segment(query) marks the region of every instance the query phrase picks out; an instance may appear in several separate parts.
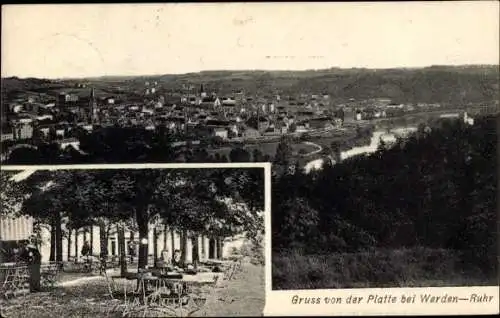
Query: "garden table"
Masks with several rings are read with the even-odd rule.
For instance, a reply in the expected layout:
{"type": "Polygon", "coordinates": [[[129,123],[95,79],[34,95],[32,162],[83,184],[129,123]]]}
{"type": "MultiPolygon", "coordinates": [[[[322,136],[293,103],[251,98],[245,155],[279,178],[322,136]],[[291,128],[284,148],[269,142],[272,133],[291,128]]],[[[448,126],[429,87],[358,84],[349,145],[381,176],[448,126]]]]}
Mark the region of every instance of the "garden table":
{"type": "Polygon", "coordinates": [[[217,273],[199,273],[195,275],[183,275],[182,278],[173,278],[163,275],[155,276],[147,274],[136,275],[135,278],[127,278],[130,280],[135,280],[137,283],[130,305],[127,301],[127,284],[124,285],[125,302],[127,303],[124,315],[131,313],[138,308],[145,311],[165,311],[176,316],[188,316],[202,309],[213,292],[221,274],[217,273]]]}

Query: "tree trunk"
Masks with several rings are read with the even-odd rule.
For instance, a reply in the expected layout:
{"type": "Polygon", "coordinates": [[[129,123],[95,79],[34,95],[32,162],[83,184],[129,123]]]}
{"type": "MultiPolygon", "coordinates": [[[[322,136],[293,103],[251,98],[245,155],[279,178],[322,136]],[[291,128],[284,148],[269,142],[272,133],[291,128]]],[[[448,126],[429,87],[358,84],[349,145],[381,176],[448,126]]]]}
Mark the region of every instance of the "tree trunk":
{"type": "MultiPolygon", "coordinates": [[[[134,242],[135,236],[135,235],[134,231],[130,231],[130,235],[129,240],[130,242],[134,242]]],[[[133,254],[129,252],[130,256],[130,260],[131,264],[133,262],[134,254],[133,254]]]]}
{"type": "Polygon", "coordinates": [[[186,261],[187,243],[187,232],[186,230],[182,230],[181,235],[181,260],[184,264],[186,261]]]}
{"type": "Polygon", "coordinates": [[[75,243],[74,247],[75,255],[75,262],[77,261],[78,257],[78,231],[79,233],[78,229],[75,229],[75,243]]]}
{"type": "Polygon", "coordinates": [[[155,269],[157,267],[158,251],[158,232],[156,226],[153,229],[153,257],[154,261],[153,261],[155,269]]]}
{"type": "Polygon", "coordinates": [[[221,237],[220,240],[220,258],[222,259],[224,256],[224,252],[223,254],[224,248],[224,242],[225,238],[223,237],[221,237]]]}
{"type": "Polygon", "coordinates": [[[166,224],[164,224],[163,235],[163,250],[168,250],[167,243],[168,228],[166,224]]]}
{"type": "MultiPolygon", "coordinates": [[[[0,263],[4,263],[5,261],[4,257],[4,253],[2,253],[4,252],[0,253],[0,263]]],[[[4,251],[2,250],[4,250],[4,244],[2,240],[0,240],[0,250],[4,251]]]]}
{"type": "Polygon", "coordinates": [[[51,229],[50,246],[50,250],[49,261],[54,261],[56,256],[56,236],[55,221],[53,221],[51,225],[51,229]]]}
{"type": "Polygon", "coordinates": [[[199,250],[198,237],[197,233],[194,233],[192,236],[192,257],[194,266],[196,269],[200,260],[199,255],[199,250]]]}
{"type": "Polygon", "coordinates": [[[205,241],[205,235],[202,235],[201,238],[201,254],[203,255],[201,255],[203,259],[206,259],[205,241]]]}
{"type": "Polygon", "coordinates": [[[222,240],[219,236],[216,240],[217,244],[217,259],[221,259],[223,254],[222,255],[222,250],[223,244],[222,240]]]}
{"type": "Polygon", "coordinates": [[[101,222],[99,225],[100,248],[100,256],[103,257],[107,256],[108,254],[108,243],[107,230],[104,222],[101,222]]]}
{"type": "Polygon", "coordinates": [[[56,214],[56,232],[55,230],[56,237],[55,235],[56,243],[56,261],[58,262],[62,262],[63,249],[62,246],[63,241],[62,232],[62,224],[61,213],[59,212],[57,213],[56,214]]]}
{"type": "Polygon", "coordinates": [[[94,232],[93,234],[94,227],[92,224],[90,227],[90,255],[93,255],[93,245],[94,247],[93,240],[93,236],[94,232]]]}
{"type": "Polygon", "coordinates": [[[67,247],[67,260],[70,261],[71,253],[71,248],[72,238],[71,240],[72,232],[73,232],[71,228],[68,229],[67,247]]]}
{"type": "Polygon", "coordinates": [[[139,252],[138,269],[145,269],[148,263],[148,243],[147,245],[148,237],[148,224],[147,220],[144,216],[139,213],[137,213],[137,222],[139,230],[139,240],[140,238],[139,252]],[[144,238],[146,242],[146,244],[143,244],[143,243],[144,238]]]}
{"type": "Polygon", "coordinates": [[[209,245],[208,258],[211,259],[215,259],[216,257],[216,252],[215,254],[216,247],[215,238],[211,237],[210,239],[209,237],[209,245]]]}
{"type": "Polygon", "coordinates": [[[173,228],[171,230],[170,228],[171,240],[171,245],[172,247],[171,251],[171,255],[172,259],[174,257],[175,245],[175,240],[174,242],[175,236],[175,232],[173,228]]]}
{"type": "Polygon", "coordinates": [[[124,228],[122,224],[118,224],[120,225],[117,225],[118,237],[118,247],[120,258],[120,273],[121,277],[127,276],[126,275],[127,271],[126,252],[125,239],[125,235],[124,228]]]}

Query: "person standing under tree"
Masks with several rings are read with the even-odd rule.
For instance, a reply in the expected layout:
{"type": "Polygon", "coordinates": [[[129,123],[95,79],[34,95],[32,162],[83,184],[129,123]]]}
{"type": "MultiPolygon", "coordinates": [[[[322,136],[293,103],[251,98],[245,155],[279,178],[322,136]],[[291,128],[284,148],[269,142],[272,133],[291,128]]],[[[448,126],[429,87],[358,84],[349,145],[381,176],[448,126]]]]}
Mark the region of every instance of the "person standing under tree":
{"type": "Polygon", "coordinates": [[[28,266],[30,274],[30,292],[37,292],[41,291],[41,285],[40,287],[41,277],[40,269],[41,267],[41,255],[38,249],[32,244],[25,245],[25,247],[21,255],[21,258],[28,263],[28,266]]]}
{"type": "Polygon", "coordinates": [[[86,257],[87,255],[87,258],[90,254],[90,245],[88,241],[85,241],[82,248],[81,252],[82,256],[86,257]]]}
{"type": "Polygon", "coordinates": [[[135,258],[136,252],[135,243],[133,241],[129,241],[128,246],[128,250],[130,258],[130,259],[131,264],[134,260],[134,256],[135,258]]]}

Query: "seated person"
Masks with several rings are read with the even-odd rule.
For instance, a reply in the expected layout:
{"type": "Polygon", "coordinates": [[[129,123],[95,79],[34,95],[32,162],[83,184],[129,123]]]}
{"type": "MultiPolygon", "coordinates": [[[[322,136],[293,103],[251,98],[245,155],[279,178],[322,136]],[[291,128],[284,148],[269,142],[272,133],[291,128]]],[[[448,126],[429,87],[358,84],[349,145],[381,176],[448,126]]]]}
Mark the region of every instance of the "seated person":
{"type": "Polygon", "coordinates": [[[169,259],[169,253],[168,249],[163,249],[161,252],[161,259],[165,261],[166,263],[169,259]]]}
{"type": "Polygon", "coordinates": [[[181,251],[179,250],[175,250],[174,253],[174,255],[172,259],[171,264],[175,269],[183,269],[185,266],[184,262],[182,260],[181,255],[181,251]]]}
{"type": "Polygon", "coordinates": [[[169,254],[168,250],[165,249],[161,251],[161,256],[158,263],[158,266],[161,267],[165,268],[169,266],[170,264],[169,254]]]}

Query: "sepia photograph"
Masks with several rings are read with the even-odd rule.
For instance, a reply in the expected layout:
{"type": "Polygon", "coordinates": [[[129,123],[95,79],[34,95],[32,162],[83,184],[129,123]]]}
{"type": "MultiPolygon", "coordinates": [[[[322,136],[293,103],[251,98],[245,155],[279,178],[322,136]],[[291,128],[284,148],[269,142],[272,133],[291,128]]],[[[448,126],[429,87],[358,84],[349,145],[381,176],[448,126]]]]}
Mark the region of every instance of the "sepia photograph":
{"type": "Polygon", "coordinates": [[[224,168],[159,168],[140,169],[136,167],[109,169],[104,165],[94,169],[73,169],[63,167],[17,171],[1,170],[2,209],[0,216],[0,305],[2,317],[79,317],[91,315],[97,317],[260,316],[264,306],[264,185],[266,173],[264,167],[224,168]]]}
{"type": "Polygon", "coordinates": [[[498,182],[498,129],[500,122],[499,1],[371,2],[44,4],[2,5],[1,136],[0,317],[78,317],[87,312],[96,317],[120,316],[353,315],[499,313],[498,182]]]}
{"type": "MultiPolygon", "coordinates": [[[[280,140],[273,165],[272,222],[272,290],[281,290],[412,287],[477,286],[498,286],[498,185],[497,129],[499,122],[499,49],[498,16],[479,15],[481,5],[452,3],[448,5],[397,4],[401,8],[414,8],[421,13],[401,13],[413,22],[395,19],[400,27],[409,30],[403,33],[394,32],[390,42],[399,46],[414,28],[424,36],[431,36],[426,30],[441,22],[423,24],[422,14],[445,17],[450,26],[434,29],[431,38],[411,38],[415,42],[404,49],[417,51],[428,45],[432,52],[418,58],[413,54],[391,57],[395,60],[406,59],[410,64],[431,57],[430,63],[438,63],[451,49],[435,43],[448,41],[453,37],[462,42],[453,47],[454,56],[462,58],[464,65],[385,69],[350,69],[311,74],[301,91],[320,94],[323,87],[333,93],[336,125],[327,127],[326,118],[313,117],[302,119],[309,127],[300,137],[311,149],[299,149],[299,156],[293,154],[294,140],[290,138],[280,140]],[[466,17],[483,34],[473,54],[466,45],[473,46],[478,34],[459,27],[461,17],[466,17]],[[491,65],[469,65],[479,60],[479,53],[490,56],[491,65]],[[495,43],[496,48],[486,46],[486,38],[495,43]],[[485,20],[493,23],[479,24],[485,20]]],[[[303,98],[288,98],[287,103],[301,102],[310,105],[323,101],[324,96],[303,94],[303,98]]],[[[375,5],[379,10],[372,20],[377,22],[383,12],[388,16],[391,10],[375,5]]],[[[386,26],[377,26],[377,33],[386,26]]]]}

